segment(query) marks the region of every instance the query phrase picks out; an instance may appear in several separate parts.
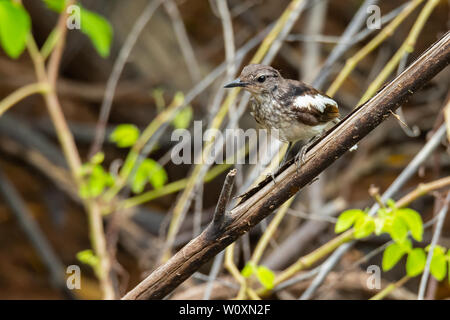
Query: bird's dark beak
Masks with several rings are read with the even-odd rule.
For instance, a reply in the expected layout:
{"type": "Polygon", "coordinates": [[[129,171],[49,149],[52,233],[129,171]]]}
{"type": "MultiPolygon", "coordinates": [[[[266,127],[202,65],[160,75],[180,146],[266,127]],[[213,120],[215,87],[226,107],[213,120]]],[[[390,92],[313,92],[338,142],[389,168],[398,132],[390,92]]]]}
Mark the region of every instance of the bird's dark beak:
{"type": "Polygon", "coordinates": [[[245,87],[249,84],[245,82],[242,82],[239,78],[231,82],[224,86],[224,88],[243,87],[245,87]]]}

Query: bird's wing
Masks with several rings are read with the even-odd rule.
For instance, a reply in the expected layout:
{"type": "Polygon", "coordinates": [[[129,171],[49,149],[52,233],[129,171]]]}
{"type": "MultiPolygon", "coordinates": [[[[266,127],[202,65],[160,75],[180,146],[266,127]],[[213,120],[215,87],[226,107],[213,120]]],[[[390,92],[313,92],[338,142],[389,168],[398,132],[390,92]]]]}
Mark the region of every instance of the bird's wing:
{"type": "Polygon", "coordinates": [[[302,82],[294,80],[288,80],[289,89],[285,92],[291,95],[290,99],[294,112],[298,115],[298,119],[304,123],[310,125],[316,125],[328,122],[339,117],[339,112],[337,103],[331,98],[312,87],[302,82]]]}

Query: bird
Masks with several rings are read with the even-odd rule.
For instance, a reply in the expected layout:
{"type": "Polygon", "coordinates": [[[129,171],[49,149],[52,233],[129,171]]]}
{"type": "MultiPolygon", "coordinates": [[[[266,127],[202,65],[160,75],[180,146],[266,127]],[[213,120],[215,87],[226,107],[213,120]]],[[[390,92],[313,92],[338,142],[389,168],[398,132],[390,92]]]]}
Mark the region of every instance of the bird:
{"type": "Polygon", "coordinates": [[[285,163],[290,149],[299,141],[305,143],[295,158],[296,162],[300,159],[300,164],[304,164],[306,151],[311,144],[325,132],[339,122],[339,110],[337,102],[325,94],[305,83],[297,80],[283,78],[279,71],[271,66],[260,64],[250,64],[244,67],[238,78],[224,86],[224,88],[240,87],[247,91],[251,94],[250,113],[259,125],[271,132],[279,140],[289,145],[281,164],[285,163]]]}

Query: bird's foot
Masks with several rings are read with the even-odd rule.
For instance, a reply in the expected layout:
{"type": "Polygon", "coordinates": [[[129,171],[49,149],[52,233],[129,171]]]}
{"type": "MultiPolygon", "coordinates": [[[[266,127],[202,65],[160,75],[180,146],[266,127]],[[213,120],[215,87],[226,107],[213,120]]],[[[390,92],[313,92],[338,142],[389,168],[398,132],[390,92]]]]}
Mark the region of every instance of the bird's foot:
{"type": "Polygon", "coordinates": [[[306,161],[306,156],[305,158],[306,152],[310,144],[306,144],[308,145],[303,146],[298,154],[295,156],[295,160],[294,160],[296,164],[297,174],[298,174],[300,168],[306,161]]]}
{"type": "Polygon", "coordinates": [[[266,176],[266,178],[270,177],[272,180],[275,186],[276,184],[275,176],[274,172],[272,172],[266,176]]]}

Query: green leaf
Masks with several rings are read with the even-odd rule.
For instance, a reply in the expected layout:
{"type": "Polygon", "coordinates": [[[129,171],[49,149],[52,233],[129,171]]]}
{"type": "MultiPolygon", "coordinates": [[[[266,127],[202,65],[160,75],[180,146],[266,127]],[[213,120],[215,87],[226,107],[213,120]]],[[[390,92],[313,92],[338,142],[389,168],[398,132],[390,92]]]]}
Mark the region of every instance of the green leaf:
{"type": "Polygon", "coordinates": [[[413,277],[419,275],[423,270],[425,266],[426,262],[426,256],[424,250],[421,248],[414,248],[408,255],[406,266],[407,275],[411,277],[413,277]]]}
{"type": "Polygon", "coordinates": [[[30,32],[31,24],[30,18],[27,12],[22,5],[3,0],[0,0],[0,43],[7,55],[14,59],[18,58],[25,48],[28,36],[30,32]]]}
{"type": "Polygon", "coordinates": [[[86,249],[88,250],[84,250],[77,253],[76,256],[79,261],[85,264],[89,265],[95,269],[98,267],[99,263],[99,258],[95,255],[91,249],[86,249]]]}
{"type": "Polygon", "coordinates": [[[191,106],[187,106],[187,107],[179,111],[176,115],[173,121],[173,126],[177,129],[184,129],[188,128],[191,122],[193,115],[192,107],[191,106]]]}
{"type": "Polygon", "coordinates": [[[386,202],[386,203],[391,210],[395,210],[397,209],[396,204],[396,202],[392,199],[388,199],[386,202]]]}
{"type": "Polygon", "coordinates": [[[139,137],[140,133],[139,129],[134,125],[130,124],[119,124],[110,135],[109,138],[110,141],[116,143],[116,145],[120,148],[126,148],[132,146],[136,142],[139,137]]]}
{"type": "MultiPolygon", "coordinates": [[[[441,246],[438,245],[434,247],[433,254],[430,266],[430,271],[433,276],[439,281],[441,281],[445,278],[447,269],[447,258],[445,255],[445,248],[441,246]]],[[[426,247],[426,251],[429,252],[430,248],[430,244],[426,247]]]]}
{"type": "Polygon", "coordinates": [[[355,229],[354,233],[354,237],[357,239],[368,237],[371,233],[375,231],[375,225],[374,218],[370,216],[366,215],[361,217],[356,221],[354,228],[355,229]]]}
{"type": "Polygon", "coordinates": [[[90,192],[89,185],[85,183],[80,186],[79,192],[79,196],[83,199],[88,199],[90,196],[90,192]]]}
{"type": "Polygon", "coordinates": [[[107,172],[103,168],[99,163],[95,165],[91,164],[90,171],[90,175],[86,183],[81,186],[79,191],[80,197],[85,198],[83,199],[98,197],[104,190],[107,186],[111,186],[114,181],[113,177],[107,172]]]}
{"type": "Polygon", "coordinates": [[[375,226],[375,233],[376,235],[380,235],[383,231],[386,220],[385,218],[377,216],[377,217],[374,218],[375,226]]]}
{"type": "Polygon", "coordinates": [[[389,210],[385,208],[379,208],[377,212],[377,216],[381,217],[382,218],[386,218],[390,216],[392,216],[392,210],[389,210]]]}
{"type": "Polygon", "coordinates": [[[412,237],[419,242],[422,241],[423,231],[423,224],[422,219],[420,215],[417,211],[407,208],[403,208],[405,209],[398,209],[397,211],[397,215],[402,218],[408,227],[411,232],[412,237]]]}
{"type": "Polygon", "coordinates": [[[101,164],[103,161],[105,156],[103,152],[97,152],[96,154],[91,157],[90,162],[93,164],[101,164]]]}
{"type": "Polygon", "coordinates": [[[81,8],[80,12],[81,26],[81,31],[89,37],[92,43],[99,54],[104,58],[109,56],[112,39],[113,31],[112,27],[108,21],[103,17],[95,13],[84,8],[81,8]]]}
{"type": "Polygon", "coordinates": [[[256,275],[260,283],[268,290],[273,289],[275,276],[274,272],[272,271],[268,268],[264,266],[258,266],[256,275]]]}
{"type": "Polygon", "coordinates": [[[406,252],[404,248],[400,245],[396,243],[391,243],[385,250],[383,254],[382,263],[382,265],[383,271],[387,271],[393,268],[406,252]]]}
{"type": "Polygon", "coordinates": [[[241,271],[241,275],[246,278],[248,278],[257,271],[255,264],[251,262],[248,262],[241,271]]]}
{"type": "Polygon", "coordinates": [[[147,182],[151,183],[154,189],[162,187],[166,182],[168,178],[165,170],[159,163],[152,159],[143,160],[136,173],[132,180],[132,184],[131,186],[134,193],[141,193],[144,189],[147,182]]]}
{"type": "Polygon", "coordinates": [[[152,91],[152,95],[155,101],[155,102],[158,112],[162,111],[165,107],[164,92],[165,91],[161,88],[157,88],[152,91]]]}
{"type": "Polygon", "coordinates": [[[335,227],[335,231],[336,233],[340,233],[350,228],[358,218],[362,217],[365,215],[364,211],[363,211],[359,209],[349,209],[351,210],[347,210],[340,214],[336,223],[335,227]]]}
{"type": "Polygon", "coordinates": [[[44,0],[44,1],[48,8],[59,13],[63,11],[66,5],[66,0],[44,0]]]}
{"type": "Polygon", "coordinates": [[[406,239],[408,234],[408,230],[407,226],[402,218],[396,215],[393,219],[392,224],[389,229],[389,233],[394,241],[400,243],[404,242],[406,239]]]}

